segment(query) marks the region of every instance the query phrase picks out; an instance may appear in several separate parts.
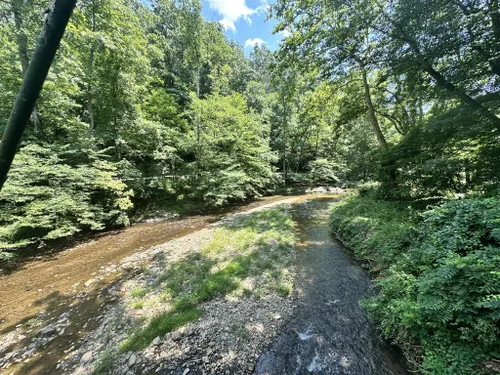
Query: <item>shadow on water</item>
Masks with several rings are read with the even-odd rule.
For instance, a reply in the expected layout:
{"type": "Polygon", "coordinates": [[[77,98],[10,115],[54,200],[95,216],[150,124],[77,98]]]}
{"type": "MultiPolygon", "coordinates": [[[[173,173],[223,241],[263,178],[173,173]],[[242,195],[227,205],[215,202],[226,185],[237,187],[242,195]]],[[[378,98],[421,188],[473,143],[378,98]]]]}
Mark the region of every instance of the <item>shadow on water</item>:
{"type": "Polygon", "coordinates": [[[408,375],[406,363],[400,351],[378,337],[376,328],[359,306],[359,301],[373,294],[371,281],[368,275],[331,236],[328,224],[329,205],[337,199],[328,196],[304,201],[294,205],[293,213],[299,239],[298,246],[298,260],[299,268],[297,313],[277,339],[258,360],[255,374],[308,374],[397,375],[408,375]]]}
{"type": "MultiPolygon", "coordinates": [[[[9,326],[2,329],[1,334],[13,332],[18,326],[25,338],[12,344],[3,351],[6,353],[16,353],[12,360],[12,364],[1,374],[38,375],[62,375],[68,372],[58,367],[58,363],[63,359],[75,354],[84,341],[88,339],[87,335],[97,329],[103,322],[107,310],[118,308],[121,312],[121,305],[119,297],[123,283],[138,273],[132,269],[124,272],[118,278],[114,277],[96,282],[91,290],[83,294],[74,295],[61,293],[57,291],[41,299],[35,301],[34,304],[43,306],[46,313],[27,316],[15,326],[9,326]],[[42,323],[30,327],[30,322],[38,320],[42,323]]],[[[122,319],[128,319],[124,315],[122,319]]]]}

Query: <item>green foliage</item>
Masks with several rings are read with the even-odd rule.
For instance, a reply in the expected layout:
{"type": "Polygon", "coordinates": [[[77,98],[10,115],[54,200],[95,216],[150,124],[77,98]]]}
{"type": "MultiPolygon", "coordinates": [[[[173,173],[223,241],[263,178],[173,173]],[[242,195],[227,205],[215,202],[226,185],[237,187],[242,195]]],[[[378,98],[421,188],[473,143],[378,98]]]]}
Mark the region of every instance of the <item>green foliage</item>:
{"type": "Polygon", "coordinates": [[[191,144],[196,154],[196,161],[193,166],[194,172],[198,174],[188,192],[193,196],[202,196],[204,200],[216,205],[220,205],[230,200],[241,199],[262,193],[267,185],[272,179],[272,171],[270,163],[275,159],[264,137],[265,130],[248,109],[245,99],[239,94],[235,94],[225,97],[215,93],[203,100],[193,100],[193,106],[194,128],[192,132],[191,144]]]}
{"type": "Polygon", "coordinates": [[[338,176],[345,170],[345,166],[339,164],[330,160],[326,159],[317,159],[310,163],[309,162],[310,172],[310,179],[312,183],[316,185],[320,185],[336,183],[340,180],[338,176]]]}
{"type": "Polygon", "coordinates": [[[108,224],[119,225],[128,224],[127,212],[132,206],[125,184],[118,179],[116,167],[100,155],[91,152],[84,157],[89,159],[80,165],[70,165],[65,158],[65,150],[35,145],[29,145],[22,148],[15,159],[6,184],[0,195],[1,208],[0,215],[0,248],[7,249],[31,243],[39,239],[53,239],[67,236],[82,230],[101,230],[108,224]]]}
{"type": "Polygon", "coordinates": [[[395,260],[404,255],[401,249],[406,249],[411,243],[415,235],[415,224],[409,219],[412,215],[410,209],[403,204],[394,203],[390,204],[384,201],[374,199],[368,193],[368,196],[354,196],[346,198],[334,206],[330,221],[332,228],[346,243],[350,247],[355,250],[358,255],[366,259],[373,260],[383,268],[389,267],[395,260]]]}
{"type": "Polygon", "coordinates": [[[445,195],[451,192],[464,193],[478,188],[486,189],[495,184],[500,168],[500,147],[491,135],[492,130],[490,126],[479,118],[474,118],[473,113],[465,115],[460,111],[453,109],[429,121],[426,125],[412,130],[402,141],[383,157],[380,178],[389,191],[393,188],[392,184],[396,182],[399,188],[405,195],[420,196],[445,195]],[[397,169],[396,181],[391,181],[387,169],[397,169]]]}
{"type": "Polygon", "coordinates": [[[362,305],[378,319],[385,335],[410,349],[413,341],[421,344],[423,358],[419,369],[425,374],[454,375],[480,374],[478,363],[499,356],[500,338],[500,273],[500,207],[498,198],[480,198],[451,201],[427,210],[418,219],[400,204],[375,200],[369,197],[354,197],[333,208],[331,219],[333,229],[362,257],[373,260],[381,269],[381,276],[376,280],[381,292],[362,305]]]}

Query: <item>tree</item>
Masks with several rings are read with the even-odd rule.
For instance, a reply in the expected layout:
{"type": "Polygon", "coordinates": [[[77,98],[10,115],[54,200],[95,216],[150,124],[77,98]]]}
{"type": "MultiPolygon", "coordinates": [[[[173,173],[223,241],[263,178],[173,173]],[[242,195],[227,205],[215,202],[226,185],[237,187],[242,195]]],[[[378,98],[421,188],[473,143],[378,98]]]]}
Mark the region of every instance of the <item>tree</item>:
{"type": "Polygon", "coordinates": [[[36,102],[65,29],[70,16],[76,3],[76,0],[55,0],[54,5],[50,8],[36,47],[31,64],[27,68],[20,91],[17,97],[2,138],[0,145],[0,190],[2,189],[25,128],[36,102]]]}

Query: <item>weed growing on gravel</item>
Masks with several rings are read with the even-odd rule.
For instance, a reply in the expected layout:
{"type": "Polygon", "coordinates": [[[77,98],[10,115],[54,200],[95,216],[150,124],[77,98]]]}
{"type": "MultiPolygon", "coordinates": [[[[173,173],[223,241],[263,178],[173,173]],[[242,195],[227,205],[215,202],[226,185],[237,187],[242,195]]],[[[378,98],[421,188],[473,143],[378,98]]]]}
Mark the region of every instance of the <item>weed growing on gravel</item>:
{"type": "MultiPolygon", "coordinates": [[[[189,255],[184,259],[169,265],[165,272],[158,280],[157,287],[162,289],[160,295],[163,302],[171,304],[169,310],[153,318],[146,327],[137,331],[122,344],[121,351],[143,349],[156,337],[163,335],[201,316],[200,304],[217,298],[236,293],[242,297],[261,296],[267,293],[276,293],[280,296],[287,297],[293,288],[290,274],[286,269],[291,266],[294,256],[293,250],[295,239],[294,234],[295,230],[290,216],[285,205],[246,216],[239,217],[215,231],[212,241],[199,253],[189,255]],[[248,285],[242,285],[246,279],[248,285]]],[[[140,298],[146,294],[134,289],[132,295],[140,298]]]]}
{"type": "Polygon", "coordinates": [[[232,330],[236,337],[238,337],[240,340],[245,341],[249,339],[250,337],[250,333],[246,327],[242,324],[235,324],[232,326],[232,330]]]}
{"type": "Polygon", "coordinates": [[[133,303],[132,308],[135,309],[143,309],[144,305],[144,301],[140,300],[142,301],[137,301],[133,303]]]}
{"type": "Polygon", "coordinates": [[[147,327],[134,333],[120,345],[120,351],[123,352],[131,350],[138,350],[147,347],[151,341],[158,336],[163,335],[176,329],[191,321],[198,319],[202,314],[200,309],[192,308],[181,312],[172,312],[164,313],[153,318],[149,323],[147,327]]]}
{"type": "Polygon", "coordinates": [[[114,362],[116,358],[116,352],[111,350],[107,349],[102,354],[93,373],[93,375],[103,375],[108,374],[113,366],[114,362]]]}
{"type": "Polygon", "coordinates": [[[292,290],[292,285],[289,283],[280,284],[276,285],[275,290],[281,297],[285,297],[289,296],[292,290]]]}
{"type": "Polygon", "coordinates": [[[144,297],[147,293],[147,291],[145,288],[135,287],[131,292],[131,296],[136,298],[140,298],[144,297]]]}

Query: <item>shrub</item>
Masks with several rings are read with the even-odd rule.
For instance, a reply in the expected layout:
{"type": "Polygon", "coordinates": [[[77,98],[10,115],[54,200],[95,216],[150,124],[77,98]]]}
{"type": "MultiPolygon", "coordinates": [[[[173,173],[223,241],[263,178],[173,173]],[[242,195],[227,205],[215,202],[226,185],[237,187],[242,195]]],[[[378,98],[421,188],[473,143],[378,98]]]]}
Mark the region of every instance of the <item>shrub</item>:
{"type": "MultiPolygon", "coordinates": [[[[0,195],[0,250],[10,249],[29,244],[39,240],[54,239],[71,235],[84,229],[97,230],[103,229],[106,224],[128,224],[127,210],[132,206],[124,183],[116,178],[116,169],[113,164],[96,156],[90,156],[86,163],[71,164],[61,156],[56,149],[33,144],[22,148],[15,159],[7,181],[0,195]]],[[[3,252],[3,257],[9,255],[3,252]]]]}
{"type": "Polygon", "coordinates": [[[454,375],[481,374],[478,364],[483,361],[500,356],[500,217],[499,199],[468,199],[448,202],[421,213],[422,220],[417,222],[414,216],[406,214],[393,203],[355,197],[334,208],[332,215],[332,225],[344,237],[350,239],[348,243],[359,255],[376,260],[382,267],[381,277],[376,281],[381,290],[378,295],[363,303],[364,307],[377,318],[386,336],[391,337],[397,342],[409,344],[413,341],[421,344],[423,358],[419,369],[425,374],[454,375]],[[404,241],[402,227],[416,225],[416,235],[409,237],[410,241],[404,241]],[[387,256],[392,253],[394,257],[391,265],[387,256]],[[348,225],[349,220],[363,224],[348,225]],[[396,224],[403,219],[408,224],[396,224]]]}
{"type": "Polygon", "coordinates": [[[366,259],[376,261],[380,267],[385,268],[391,265],[396,258],[400,257],[411,242],[416,233],[414,222],[410,219],[413,215],[411,209],[401,203],[383,201],[374,199],[368,196],[353,196],[345,199],[335,205],[331,215],[330,223],[333,230],[348,246],[355,250],[358,255],[366,259]]]}

